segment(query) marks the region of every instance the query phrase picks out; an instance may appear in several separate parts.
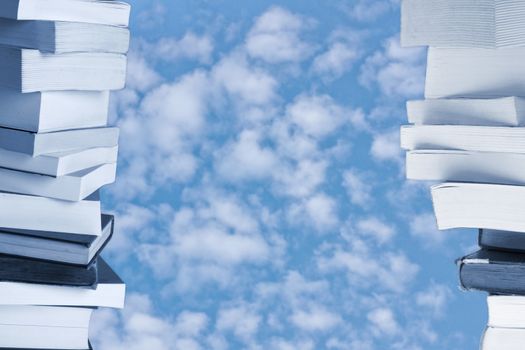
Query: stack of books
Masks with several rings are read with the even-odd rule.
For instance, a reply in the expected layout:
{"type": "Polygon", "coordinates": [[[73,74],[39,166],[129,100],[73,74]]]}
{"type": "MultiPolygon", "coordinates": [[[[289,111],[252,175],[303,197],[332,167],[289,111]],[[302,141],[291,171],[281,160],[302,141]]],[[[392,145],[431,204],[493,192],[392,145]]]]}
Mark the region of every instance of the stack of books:
{"type": "Polygon", "coordinates": [[[482,342],[482,350],[522,349],[525,342],[525,174],[525,98],[525,20],[525,0],[403,0],[401,40],[404,46],[429,46],[424,100],[407,102],[408,125],[401,128],[401,146],[407,150],[407,178],[415,180],[427,180],[443,182],[431,188],[438,229],[465,228],[479,229],[479,251],[458,260],[461,285],[464,289],[488,292],[489,320],[482,342]]]}
{"type": "Polygon", "coordinates": [[[108,126],[109,91],[123,88],[125,84],[129,31],[130,4],[115,1],[93,0],[1,0],[0,8],[0,349],[90,349],[88,331],[91,313],[98,307],[123,308],[126,286],[99,255],[113,234],[114,218],[101,212],[98,189],[115,181],[119,129],[108,126]]]}

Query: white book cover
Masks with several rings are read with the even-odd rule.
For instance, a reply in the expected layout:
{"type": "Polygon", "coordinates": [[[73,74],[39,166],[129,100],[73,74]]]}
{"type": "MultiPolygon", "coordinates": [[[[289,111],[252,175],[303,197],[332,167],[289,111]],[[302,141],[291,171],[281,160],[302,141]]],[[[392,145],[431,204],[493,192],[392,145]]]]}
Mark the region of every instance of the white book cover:
{"type": "Polygon", "coordinates": [[[19,49],[7,47],[0,47],[0,86],[13,89],[25,93],[41,91],[84,90],[92,91],[117,90],[124,88],[126,76],[127,60],[126,56],[122,54],[88,52],[55,54],[45,53],[31,49],[19,49]]]}
{"type": "Polygon", "coordinates": [[[2,110],[0,114],[0,127],[4,127],[34,132],[46,132],[107,126],[109,106],[109,91],[51,91],[24,93],[8,88],[0,88],[0,103],[2,110]]]}
{"type": "Polygon", "coordinates": [[[419,150],[407,152],[406,159],[406,173],[407,179],[415,180],[473,182],[520,185],[525,185],[525,154],[509,153],[479,152],[444,150],[419,150]]]}
{"type": "Polygon", "coordinates": [[[127,27],[129,23],[130,9],[130,5],[124,2],[119,1],[97,0],[2,0],[2,6],[0,6],[0,17],[21,20],[36,20],[59,21],[78,22],[103,24],[127,27]]]}
{"type": "Polygon", "coordinates": [[[488,98],[514,96],[525,96],[525,80],[521,78],[525,73],[525,47],[497,49],[467,48],[441,48],[431,47],[428,52],[425,94],[425,98],[452,98],[457,97],[488,98]]]}
{"type": "Polygon", "coordinates": [[[490,152],[500,152],[525,153],[525,127],[500,127],[478,126],[448,125],[408,125],[401,127],[401,147],[408,150],[456,150],[490,152]]]}
{"type": "Polygon", "coordinates": [[[0,18],[0,44],[11,47],[33,49],[39,50],[43,52],[54,53],[83,52],[96,52],[125,53],[129,50],[130,34],[129,29],[121,27],[86,23],[51,21],[23,21],[0,18]]]}
{"type": "Polygon", "coordinates": [[[106,164],[67,175],[56,177],[0,168],[0,191],[40,196],[50,198],[72,201],[80,201],[92,194],[103,186],[114,182],[116,174],[116,163],[106,164]]]}
{"type": "Polygon", "coordinates": [[[440,125],[461,125],[506,126],[525,126],[525,99],[518,97],[504,97],[493,99],[472,99],[468,98],[450,99],[436,99],[414,100],[407,102],[407,109],[408,121],[413,124],[440,125]]]}
{"type": "Polygon", "coordinates": [[[520,232],[525,232],[525,217],[522,212],[525,205],[525,187],[520,186],[473,183],[459,183],[449,182],[433,186],[431,190],[435,214],[439,230],[458,228],[478,228],[520,232]]]}
{"type": "Polygon", "coordinates": [[[24,153],[36,157],[36,156],[54,153],[85,150],[86,149],[102,147],[114,147],[118,145],[119,129],[115,127],[108,127],[104,128],[96,128],[69,130],[46,133],[35,133],[5,128],[0,128],[0,148],[10,151],[24,153]]]}
{"type": "Polygon", "coordinates": [[[101,216],[101,209],[98,192],[81,201],[75,202],[28,195],[0,192],[0,227],[15,229],[34,230],[100,236],[102,232],[100,216],[101,216]]]}
{"type": "Polygon", "coordinates": [[[101,147],[85,149],[78,151],[70,151],[58,153],[50,153],[34,157],[23,153],[10,151],[0,148],[0,168],[4,168],[45,175],[54,176],[56,177],[74,173],[79,171],[98,166],[103,164],[116,163],[118,155],[118,145],[111,147],[101,147]]]}

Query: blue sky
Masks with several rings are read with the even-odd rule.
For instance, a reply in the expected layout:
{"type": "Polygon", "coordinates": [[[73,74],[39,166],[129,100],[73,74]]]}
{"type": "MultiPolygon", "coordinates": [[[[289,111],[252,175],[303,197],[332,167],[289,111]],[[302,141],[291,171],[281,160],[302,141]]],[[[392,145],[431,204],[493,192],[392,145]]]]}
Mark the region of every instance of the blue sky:
{"type": "Polygon", "coordinates": [[[122,128],[118,182],[104,190],[105,210],[117,213],[116,235],[104,254],[129,285],[125,311],[99,310],[92,323],[92,336],[96,349],[280,349],[476,349],[486,321],[485,294],[460,292],[454,260],[475,249],[476,233],[472,230],[437,232],[427,184],[404,181],[404,157],[398,146],[398,125],[405,123],[404,101],[422,97],[426,50],[399,48],[399,3],[394,0],[244,2],[177,0],[169,1],[133,1],[132,29],[133,41],[129,59],[127,88],[112,96],[112,122],[122,128]]]}

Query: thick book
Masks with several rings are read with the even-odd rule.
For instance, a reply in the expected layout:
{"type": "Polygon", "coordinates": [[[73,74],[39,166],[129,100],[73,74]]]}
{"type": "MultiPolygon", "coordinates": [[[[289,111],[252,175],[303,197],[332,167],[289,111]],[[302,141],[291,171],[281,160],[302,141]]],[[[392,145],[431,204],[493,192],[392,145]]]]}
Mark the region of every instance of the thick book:
{"type": "Polygon", "coordinates": [[[2,6],[0,6],[0,17],[21,20],[37,20],[62,21],[103,24],[128,27],[130,12],[130,5],[124,2],[119,1],[95,0],[2,0],[2,6]]]}
{"type": "Polygon", "coordinates": [[[101,215],[101,208],[98,191],[82,201],[74,202],[54,199],[42,197],[3,192],[0,192],[0,227],[4,228],[68,233],[73,234],[96,236],[100,236],[102,232],[100,217],[101,215]]]}
{"type": "Polygon", "coordinates": [[[425,98],[451,98],[458,97],[481,98],[489,98],[515,96],[525,96],[525,80],[521,79],[525,72],[525,47],[516,47],[501,49],[461,48],[441,48],[431,47],[428,52],[427,71],[426,75],[425,98]]]}
{"type": "Polygon", "coordinates": [[[74,286],[96,287],[97,281],[97,264],[96,260],[86,266],[78,266],[47,261],[7,255],[0,255],[0,280],[5,281],[27,283],[33,283],[51,285],[74,286]]]}
{"type": "Polygon", "coordinates": [[[475,228],[492,229],[506,231],[525,232],[525,217],[522,212],[525,205],[525,187],[521,186],[469,183],[454,183],[450,182],[432,186],[431,190],[434,209],[438,227],[440,230],[455,228],[475,228]]]}
{"type": "Polygon", "coordinates": [[[488,327],[514,328],[524,328],[525,332],[525,297],[512,295],[490,295],[487,297],[488,313],[488,327]]]}
{"type": "Polygon", "coordinates": [[[91,316],[94,309],[82,307],[63,307],[49,306],[27,305],[20,306],[16,305],[0,305],[0,349],[10,348],[43,349],[91,349],[88,339],[88,333],[91,316]]]}
{"type": "Polygon", "coordinates": [[[525,253],[525,234],[522,232],[504,231],[500,230],[484,229],[479,229],[478,240],[478,245],[482,248],[492,250],[510,251],[513,252],[525,253]]]}
{"type": "Polygon", "coordinates": [[[127,60],[125,55],[112,53],[81,52],[57,54],[45,53],[31,49],[21,49],[6,47],[0,47],[0,60],[2,64],[0,68],[0,86],[25,93],[40,91],[83,90],[93,91],[114,90],[122,89],[125,85],[127,60]]]}
{"type": "Polygon", "coordinates": [[[79,201],[84,199],[102,187],[115,181],[117,167],[115,162],[111,164],[106,164],[80,171],[70,174],[56,177],[31,173],[15,170],[0,168],[0,191],[39,196],[70,201],[79,201]]]}
{"type": "Polygon", "coordinates": [[[446,125],[406,125],[401,127],[401,147],[408,150],[455,150],[489,152],[498,152],[525,153],[525,127],[504,127],[482,126],[446,125]]]}
{"type": "Polygon", "coordinates": [[[90,265],[111,239],[114,229],[114,217],[111,215],[103,214],[101,217],[102,232],[100,236],[71,234],[59,232],[52,232],[29,230],[20,230],[4,228],[0,228],[0,254],[6,254],[16,256],[83,266],[90,265]]]}
{"type": "Polygon", "coordinates": [[[403,0],[401,10],[401,41],[403,46],[467,47],[505,48],[506,47],[525,46],[525,25],[522,20],[525,13],[525,3],[519,0],[403,0]]]}
{"type": "Polygon", "coordinates": [[[407,152],[406,157],[406,174],[408,179],[415,180],[446,181],[487,183],[519,185],[525,185],[525,153],[509,153],[481,152],[446,150],[416,150],[407,152]]]}
{"type": "Polygon", "coordinates": [[[111,147],[99,147],[80,150],[45,154],[33,157],[24,153],[10,151],[0,148],[0,168],[4,168],[39,174],[52,176],[56,177],[75,173],[87,169],[106,164],[116,163],[118,154],[118,145],[111,147]]]}
{"type": "Polygon", "coordinates": [[[130,34],[127,28],[106,25],[72,22],[48,21],[23,21],[0,18],[0,45],[20,48],[35,49],[43,52],[54,53],[83,52],[100,52],[125,53],[129,50],[130,34]]]}
{"type": "Polygon", "coordinates": [[[47,132],[107,126],[108,121],[109,101],[109,91],[51,91],[24,93],[8,88],[0,88],[0,104],[2,108],[0,112],[0,127],[4,127],[34,132],[47,132]]]}
{"type": "Polygon", "coordinates": [[[519,328],[503,328],[487,327],[483,335],[480,347],[480,350],[522,350],[525,343],[525,329],[519,328]]]}
{"type": "Polygon", "coordinates": [[[125,297],[125,284],[120,278],[100,256],[97,260],[98,270],[98,282],[96,290],[90,287],[80,287],[24,283],[14,282],[0,281],[0,300],[2,300],[2,305],[31,305],[54,306],[106,307],[115,308],[123,308],[125,297]]]}
{"type": "Polygon", "coordinates": [[[107,127],[105,128],[94,128],[69,130],[45,133],[36,133],[6,128],[0,128],[0,147],[6,150],[28,154],[34,157],[45,154],[61,152],[76,151],[100,147],[113,147],[118,145],[119,129],[115,127],[107,127]]]}
{"type": "Polygon", "coordinates": [[[461,286],[466,290],[474,290],[483,291],[494,294],[504,294],[521,295],[525,294],[525,254],[508,252],[484,250],[483,249],[457,260],[460,272],[459,273],[461,286]]]}
{"type": "Polygon", "coordinates": [[[486,99],[472,99],[468,98],[448,99],[437,99],[415,100],[407,102],[407,113],[409,122],[415,124],[438,125],[469,125],[492,126],[510,126],[512,127],[525,125],[525,99],[518,97],[502,97],[504,98],[486,99]]]}

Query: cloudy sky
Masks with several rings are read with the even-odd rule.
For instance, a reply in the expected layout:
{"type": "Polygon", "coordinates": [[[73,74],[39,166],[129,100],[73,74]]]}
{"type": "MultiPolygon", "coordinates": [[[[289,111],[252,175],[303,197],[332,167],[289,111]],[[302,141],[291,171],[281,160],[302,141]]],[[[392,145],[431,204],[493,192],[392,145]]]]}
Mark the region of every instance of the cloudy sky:
{"type": "Polygon", "coordinates": [[[472,231],[437,232],[427,184],[404,181],[404,157],[398,146],[398,126],[405,122],[404,101],[422,97],[426,50],[399,48],[399,3],[395,0],[266,1],[192,0],[141,1],[133,1],[132,38],[127,89],[113,95],[112,122],[121,128],[121,147],[118,182],[104,190],[105,210],[117,213],[116,235],[104,254],[129,285],[125,311],[99,310],[92,323],[92,337],[96,348],[107,350],[281,349],[342,349],[475,349],[486,321],[485,295],[459,291],[454,259],[474,249],[477,235],[472,231]]]}

